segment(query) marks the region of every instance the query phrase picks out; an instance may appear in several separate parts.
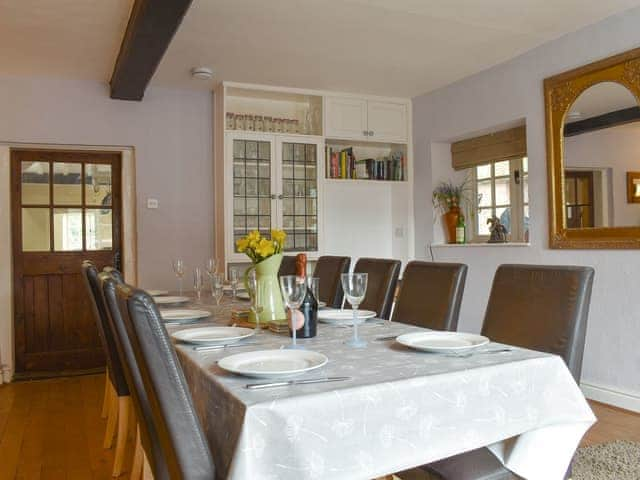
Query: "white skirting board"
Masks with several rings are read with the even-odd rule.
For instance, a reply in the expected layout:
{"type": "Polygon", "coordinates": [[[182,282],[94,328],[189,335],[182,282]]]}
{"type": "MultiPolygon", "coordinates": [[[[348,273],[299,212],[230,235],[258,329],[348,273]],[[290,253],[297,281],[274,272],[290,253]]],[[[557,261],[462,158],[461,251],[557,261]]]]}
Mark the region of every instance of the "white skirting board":
{"type": "Polygon", "coordinates": [[[640,413],[640,395],[615,390],[603,386],[599,386],[586,383],[581,383],[580,386],[586,398],[603,403],[618,407],[624,409],[640,413]]]}

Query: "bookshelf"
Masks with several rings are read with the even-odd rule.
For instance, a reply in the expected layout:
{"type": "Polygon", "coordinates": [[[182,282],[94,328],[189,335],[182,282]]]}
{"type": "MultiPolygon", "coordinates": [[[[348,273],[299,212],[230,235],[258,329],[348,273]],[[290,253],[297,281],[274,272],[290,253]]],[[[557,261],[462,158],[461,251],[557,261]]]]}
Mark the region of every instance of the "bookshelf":
{"type": "Polygon", "coordinates": [[[345,180],[403,182],[408,181],[408,157],[406,144],[393,144],[341,141],[326,139],[325,144],[324,160],[325,164],[325,179],[330,180],[345,180]]]}

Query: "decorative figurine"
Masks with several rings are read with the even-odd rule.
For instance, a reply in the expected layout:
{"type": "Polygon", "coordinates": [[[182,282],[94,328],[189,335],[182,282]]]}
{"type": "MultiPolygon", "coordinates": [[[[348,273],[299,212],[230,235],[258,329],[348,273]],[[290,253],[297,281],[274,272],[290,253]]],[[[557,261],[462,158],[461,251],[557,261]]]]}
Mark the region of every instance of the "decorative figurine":
{"type": "Polygon", "coordinates": [[[507,243],[507,235],[508,233],[506,228],[500,221],[497,217],[492,217],[487,220],[487,224],[490,225],[490,237],[487,243],[507,243]]]}

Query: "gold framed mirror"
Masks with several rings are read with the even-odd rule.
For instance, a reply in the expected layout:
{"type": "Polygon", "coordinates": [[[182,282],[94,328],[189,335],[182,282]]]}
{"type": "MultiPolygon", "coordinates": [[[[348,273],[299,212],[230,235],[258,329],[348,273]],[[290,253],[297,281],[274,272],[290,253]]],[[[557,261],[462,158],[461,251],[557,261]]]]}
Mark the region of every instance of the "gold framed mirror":
{"type": "Polygon", "coordinates": [[[628,202],[628,186],[627,173],[640,170],[640,82],[640,48],[639,48],[545,79],[544,83],[549,191],[550,248],[563,249],[601,249],[640,248],[640,203],[628,202]]]}

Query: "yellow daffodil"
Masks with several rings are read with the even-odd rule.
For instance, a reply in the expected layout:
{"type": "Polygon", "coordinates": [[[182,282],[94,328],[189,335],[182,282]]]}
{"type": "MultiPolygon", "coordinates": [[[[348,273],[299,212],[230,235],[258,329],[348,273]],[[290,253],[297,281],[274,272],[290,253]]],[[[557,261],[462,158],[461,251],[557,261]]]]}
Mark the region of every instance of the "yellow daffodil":
{"type": "Polygon", "coordinates": [[[282,230],[271,230],[271,239],[277,243],[281,249],[284,244],[284,242],[286,237],[286,233],[282,230]]]}
{"type": "Polygon", "coordinates": [[[263,258],[269,257],[275,253],[275,247],[273,241],[264,238],[260,240],[260,242],[255,250],[258,255],[263,258]]]}
{"type": "Polygon", "coordinates": [[[249,245],[249,241],[246,236],[245,238],[241,238],[236,241],[236,245],[238,252],[243,253],[246,251],[249,245]]]}

